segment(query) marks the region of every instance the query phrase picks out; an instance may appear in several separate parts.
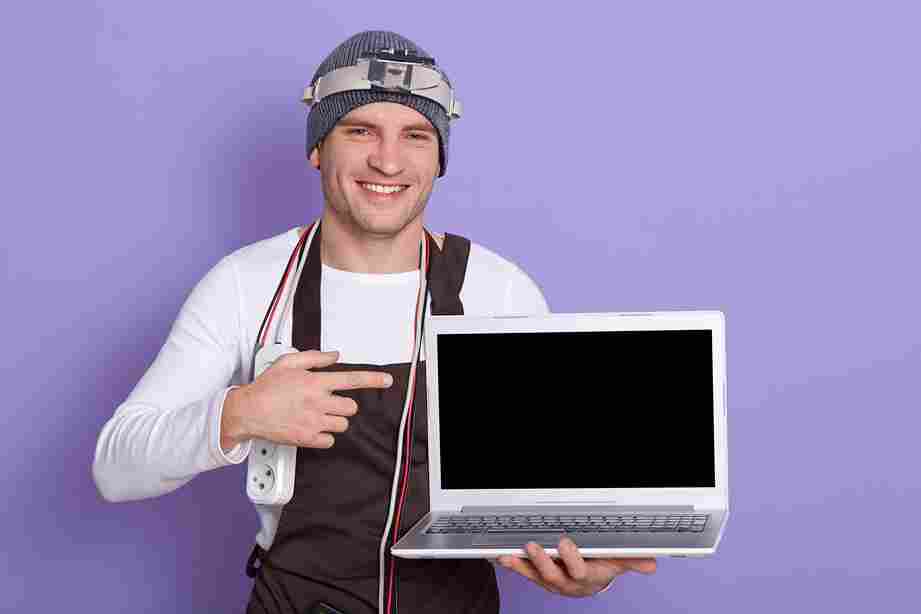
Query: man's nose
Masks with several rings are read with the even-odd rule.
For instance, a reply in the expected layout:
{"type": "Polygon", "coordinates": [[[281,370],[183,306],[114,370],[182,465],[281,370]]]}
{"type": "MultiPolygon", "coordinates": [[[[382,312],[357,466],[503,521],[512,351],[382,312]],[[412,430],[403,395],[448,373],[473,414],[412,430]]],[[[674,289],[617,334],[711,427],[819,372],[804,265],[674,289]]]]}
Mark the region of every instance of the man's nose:
{"type": "Polygon", "coordinates": [[[394,138],[381,138],[377,143],[376,147],[369,153],[368,160],[369,165],[384,174],[389,175],[395,175],[401,172],[403,169],[402,153],[400,149],[399,139],[394,138]]]}

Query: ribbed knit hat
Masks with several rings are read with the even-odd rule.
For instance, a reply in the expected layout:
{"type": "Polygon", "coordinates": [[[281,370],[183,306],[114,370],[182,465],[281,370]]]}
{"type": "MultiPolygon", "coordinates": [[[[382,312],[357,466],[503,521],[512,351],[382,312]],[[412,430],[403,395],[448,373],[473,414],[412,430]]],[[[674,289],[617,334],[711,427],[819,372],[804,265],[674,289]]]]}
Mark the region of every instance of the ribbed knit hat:
{"type": "MultiPolygon", "coordinates": [[[[311,107],[307,121],[306,149],[308,157],[313,149],[328,133],[342,117],[357,107],[374,102],[392,102],[402,104],[417,111],[427,118],[438,132],[439,142],[440,177],[444,175],[447,167],[450,130],[448,115],[439,104],[427,98],[405,93],[371,90],[352,90],[329,95],[311,107]]],[[[318,78],[335,69],[355,64],[362,54],[389,48],[400,50],[405,49],[416,55],[430,56],[426,51],[405,37],[390,31],[364,31],[351,37],[334,49],[320,65],[311,80],[311,85],[315,85],[318,78]]],[[[443,78],[450,85],[447,75],[442,71],[443,78]]]]}

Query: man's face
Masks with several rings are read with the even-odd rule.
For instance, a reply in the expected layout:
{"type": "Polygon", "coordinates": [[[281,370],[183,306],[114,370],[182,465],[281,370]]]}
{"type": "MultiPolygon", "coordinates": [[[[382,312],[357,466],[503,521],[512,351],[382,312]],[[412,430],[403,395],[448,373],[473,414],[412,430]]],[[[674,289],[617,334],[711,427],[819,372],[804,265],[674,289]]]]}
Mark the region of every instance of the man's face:
{"type": "Polygon", "coordinates": [[[395,235],[414,223],[421,225],[421,215],[430,196],[434,181],[439,172],[439,145],[437,132],[423,115],[404,105],[387,102],[377,102],[358,107],[343,117],[310,155],[311,164],[320,170],[323,190],[328,212],[353,231],[382,237],[395,235]]]}

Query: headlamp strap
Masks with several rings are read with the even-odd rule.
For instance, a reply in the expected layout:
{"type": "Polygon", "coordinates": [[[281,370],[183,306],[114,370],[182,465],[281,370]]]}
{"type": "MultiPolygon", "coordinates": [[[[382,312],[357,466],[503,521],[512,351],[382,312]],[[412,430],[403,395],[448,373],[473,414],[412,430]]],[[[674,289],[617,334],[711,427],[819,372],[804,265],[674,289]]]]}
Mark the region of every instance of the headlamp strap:
{"type": "Polygon", "coordinates": [[[344,91],[359,90],[378,90],[404,92],[428,98],[440,104],[452,119],[460,118],[461,104],[455,97],[452,89],[435,66],[434,58],[412,54],[407,50],[384,49],[376,52],[365,52],[354,65],[333,70],[318,78],[315,83],[305,89],[302,101],[309,105],[317,103],[327,96],[344,91]]]}

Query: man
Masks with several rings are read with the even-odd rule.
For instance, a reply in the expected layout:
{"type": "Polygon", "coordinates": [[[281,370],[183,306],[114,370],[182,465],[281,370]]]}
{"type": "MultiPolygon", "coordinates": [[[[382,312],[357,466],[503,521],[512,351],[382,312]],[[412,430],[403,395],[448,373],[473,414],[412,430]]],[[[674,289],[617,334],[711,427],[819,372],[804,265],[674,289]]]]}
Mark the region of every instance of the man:
{"type": "MultiPolygon", "coordinates": [[[[547,313],[548,307],[538,287],[517,266],[481,246],[451,234],[430,236],[423,227],[423,214],[436,178],[444,175],[448,159],[449,119],[458,114],[448,76],[430,60],[420,60],[419,74],[441,74],[438,86],[414,93],[392,88],[348,89],[351,72],[367,54],[383,53],[385,57],[428,58],[426,51],[393,32],[358,33],[337,47],[319,67],[311,83],[306,150],[311,164],[320,171],[325,203],[320,223],[306,252],[288,320],[281,308],[278,337],[300,351],[282,357],[253,381],[254,346],[281,274],[307,228],[298,228],[243,248],[222,259],[191,292],[155,362],[100,433],[94,465],[95,481],[106,500],[119,501],[155,496],[172,491],[203,471],[245,461],[253,438],[298,446],[294,497],[284,506],[256,505],[262,526],[247,572],[256,578],[248,612],[322,612],[323,603],[348,613],[377,611],[382,593],[378,548],[387,518],[400,417],[412,361],[415,306],[420,283],[422,243],[429,246],[430,314],[498,315],[547,313]]],[[[388,569],[396,570],[385,606],[386,611],[498,612],[499,603],[493,567],[483,560],[394,560],[386,553],[388,569]]],[[[554,562],[538,544],[527,544],[528,558],[502,557],[498,562],[551,591],[573,597],[595,594],[626,570],[654,572],[655,560],[583,560],[573,542],[562,540],[560,562],[554,562]]],[[[424,360],[415,375],[414,402],[423,416],[412,426],[406,507],[400,528],[407,531],[428,509],[424,360]]],[[[470,365],[471,382],[482,365],[470,365]]]]}

